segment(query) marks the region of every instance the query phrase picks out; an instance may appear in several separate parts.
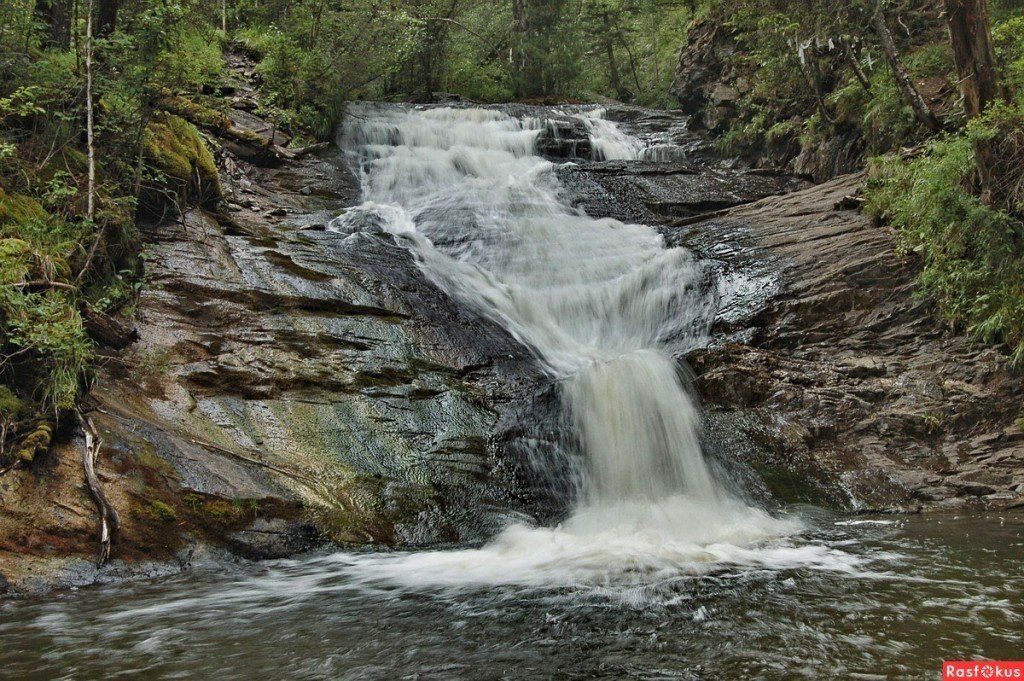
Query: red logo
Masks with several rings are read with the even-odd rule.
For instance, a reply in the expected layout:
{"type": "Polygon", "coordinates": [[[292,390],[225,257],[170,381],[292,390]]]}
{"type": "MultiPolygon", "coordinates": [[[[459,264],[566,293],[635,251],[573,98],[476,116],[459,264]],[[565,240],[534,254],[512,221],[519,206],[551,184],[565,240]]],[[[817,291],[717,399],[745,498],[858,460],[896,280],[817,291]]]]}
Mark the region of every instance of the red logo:
{"type": "Polygon", "coordinates": [[[1008,679],[1024,681],[1024,661],[942,661],[942,681],[965,680],[991,681],[1008,679]]]}

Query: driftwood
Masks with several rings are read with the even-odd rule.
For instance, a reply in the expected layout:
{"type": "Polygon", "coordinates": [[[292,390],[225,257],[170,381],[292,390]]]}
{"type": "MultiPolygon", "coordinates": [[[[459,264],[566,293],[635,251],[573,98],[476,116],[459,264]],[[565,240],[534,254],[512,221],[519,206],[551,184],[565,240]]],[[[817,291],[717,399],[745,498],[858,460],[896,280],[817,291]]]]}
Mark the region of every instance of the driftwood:
{"type": "Polygon", "coordinates": [[[90,418],[82,415],[80,411],[76,410],[76,416],[83,434],[85,442],[83,453],[83,467],[87,486],[100,514],[100,525],[99,530],[100,546],[97,565],[101,566],[109,560],[113,538],[120,529],[120,519],[116,510],[104,494],[95,469],[102,442],[99,437],[90,418]]]}
{"type": "Polygon", "coordinates": [[[7,287],[36,288],[57,288],[74,291],[78,291],[78,287],[74,285],[62,282],[43,280],[30,280],[28,281],[13,282],[2,284],[2,286],[7,287]]]}
{"type": "Polygon", "coordinates": [[[84,305],[81,310],[83,319],[83,325],[89,336],[102,345],[114,349],[122,349],[132,344],[139,336],[136,328],[112,316],[84,305]]]}
{"type": "Polygon", "coordinates": [[[327,148],[331,145],[329,142],[321,142],[294,149],[276,147],[277,152],[290,160],[294,160],[327,148]]]}

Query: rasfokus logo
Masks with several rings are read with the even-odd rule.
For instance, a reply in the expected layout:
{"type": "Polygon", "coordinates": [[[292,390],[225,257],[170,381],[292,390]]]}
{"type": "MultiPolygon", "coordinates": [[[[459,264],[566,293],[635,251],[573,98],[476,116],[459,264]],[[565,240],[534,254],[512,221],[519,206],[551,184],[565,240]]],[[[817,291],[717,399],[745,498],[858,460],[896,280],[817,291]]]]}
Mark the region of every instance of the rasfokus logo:
{"type": "Polygon", "coordinates": [[[980,680],[984,681],[1004,679],[1018,679],[1024,681],[1024,661],[942,661],[942,677],[943,681],[962,679],[980,680]]]}

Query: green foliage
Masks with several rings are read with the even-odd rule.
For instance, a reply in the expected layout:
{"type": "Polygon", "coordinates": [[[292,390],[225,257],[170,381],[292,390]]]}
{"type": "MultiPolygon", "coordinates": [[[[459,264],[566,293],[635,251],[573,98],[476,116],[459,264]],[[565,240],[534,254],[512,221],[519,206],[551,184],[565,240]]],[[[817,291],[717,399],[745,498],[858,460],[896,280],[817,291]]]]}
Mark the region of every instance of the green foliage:
{"type": "MultiPolygon", "coordinates": [[[[721,144],[726,151],[754,156],[771,153],[772,145],[812,152],[838,135],[858,139],[858,148],[869,154],[878,154],[923,141],[929,132],[918,123],[895,81],[871,21],[875,2],[866,0],[785,3],[777,0],[730,0],[720,3],[708,3],[698,13],[731,31],[737,48],[725,57],[725,71],[738,85],[739,95],[727,112],[721,144]]],[[[911,8],[890,5],[886,11],[903,63],[922,93],[949,125],[957,124],[957,91],[951,52],[942,17],[932,5],[919,1],[911,8]]]]}
{"type": "Polygon", "coordinates": [[[139,286],[140,258],[134,223],[140,190],[166,178],[203,200],[220,195],[214,160],[193,126],[155,111],[165,98],[216,90],[223,76],[222,41],[202,6],[189,0],[145,0],[120,6],[115,32],[95,42],[92,90],[94,103],[96,176],[94,216],[87,219],[87,166],[85,140],[84,16],[77,14],[71,29],[74,38],[66,48],[43,45],[49,31],[35,20],[32,2],[0,3],[0,181],[0,367],[1,401],[19,404],[16,424],[5,413],[3,437],[24,442],[36,436],[39,418],[50,419],[74,405],[88,379],[94,350],[83,319],[97,310],[112,313],[129,306],[139,286]]]}
{"type": "Polygon", "coordinates": [[[338,73],[329,55],[323,51],[304,49],[296,37],[271,28],[258,39],[264,56],[258,67],[270,101],[275,108],[272,112],[280,125],[295,134],[305,128],[317,139],[328,139],[341,116],[347,91],[342,75],[338,73]]]}
{"type": "Polygon", "coordinates": [[[993,27],[993,38],[997,55],[1003,70],[1003,77],[1008,85],[1019,93],[1024,91],[1024,16],[1012,16],[1004,21],[995,23],[993,27]]]}
{"type": "MultiPolygon", "coordinates": [[[[987,342],[1003,342],[1009,345],[1016,361],[1024,360],[1024,222],[1024,201],[1001,207],[986,205],[970,190],[976,174],[975,145],[1006,134],[1008,124],[1024,135],[1024,116],[1019,109],[998,105],[959,134],[947,135],[929,142],[924,155],[906,162],[894,157],[874,160],[874,179],[869,188],[867,210],[898,228],[904,248],[921,256],[924,266],[920,281],[923,289],[934,296],[943,312],[951,319],[964,324],[972,335],[987,342]]],[[[1024,158],[1014,159],[1018,166],[1024,158]]]]}
{"type": "Polygon", "coordinates": [[[31,351],[39,360],[33,368],[36,372],[37,392],[33,396],[37,402],[56,410],[72,408],[78,395],[79,381],[84,375],[92,356],[92,344],[84,330],[81,317],[74,305],[73,294],[54,290],[37,293],[28,293],[6,286],[0,293],[0,309],[7,327],[7,342],[23,351],[31,351]]]}

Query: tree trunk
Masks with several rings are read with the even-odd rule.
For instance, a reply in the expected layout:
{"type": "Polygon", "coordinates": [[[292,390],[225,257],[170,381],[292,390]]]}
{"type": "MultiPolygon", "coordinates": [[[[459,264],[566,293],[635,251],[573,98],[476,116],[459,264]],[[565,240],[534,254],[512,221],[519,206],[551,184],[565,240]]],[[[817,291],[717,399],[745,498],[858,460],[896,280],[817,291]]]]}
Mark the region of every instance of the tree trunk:
{"type": "Polygon", "coordinates": [[[88,4],[86,22],[85,66],[86,84],[85,90],[86,98],[86,125],[88,169],[87,200],[87,215],[89,222],[93,221],[95,214],[95,186],[96,182],[95,165],[94,115],[92,81],[93,53],[93,0],[89,0],[88,4]]]}
{"type": "Polygon", "coordinates": [[[512,31],[514,36],[510,62],[512,66],[516,98],[536,96],[539,83],[534,78],[535,74],[528,74],[527,70],[532,58],[528,53],[530,45],[530,28],[528,16],[528,0],[512,0],[512,31]]]}
{"type": "Polygon", "coordinates": [[[530,98],[548,96],[554,93],[560,84],[557,80],[556,65],[552,58],[557,38],[556,27],[561,17],[562,8],[566,0],[512,0],[512,32],[514,37],[512,67],[517,98],[530,98]]]}
{"type": "Polygon", "coordinates": [[[609,71],[610,83],[617,98],[624,99],[623,94],[623,90],[614,53],[613,36],[610,19],[607,13],[602,15],[604,30],[603,40],[609,71]]]}
{"type": "Polygon", "coordinates": [[[65,50],[70,46],[71,30],[71,10],[69,0],[36,0],[34,7],[34,15],[37,21],[46,27],[42,42],[43,48],[55,48],[65,50]]]}
{"type": "MultiPolygon", "coordinates": [[[[1009,92],[999,81],[991,34],[987,0],[946,0],[945,4],[949,31],[966,117],[970,119],[982,114],[986,107],[998,98],[1009,98],[1009,92]]],[[[974,142],[974,153],[977,172],[975,176],[978,196],[985,205],[1004,204],[1006,199],[993,189],[998,186],[999,174],[999,157],[992,140],[980,139],[974,142]]]]}
{"type": "Polygon", "coordinates": [[[987,0],[946,0],[945,5],[949,32],[963,101],[964,111],[968,119],[980,115],[987,105],[999,97],[1007,98],[1008,93],[1000,86],[991,33],[987,0]]]}
{"type": "Polygon", "coordinates": [[[936,133],[941,129],[941,125],[934,113],[918,91],[905,67],[901,63],[898,51],[882,10],[882,0],[876,0],[873,22],[882,48],[891,67],[896,81],[906,101],[912,108],[918,120],[930,130],[936,133]]]}
{"type": "Polygon", "coordinates": [[[119,0],[99,0],[97,18],[97,22],[96,35],[102,38],[110,35],[115,31],[119,4],[119,0]]]}

